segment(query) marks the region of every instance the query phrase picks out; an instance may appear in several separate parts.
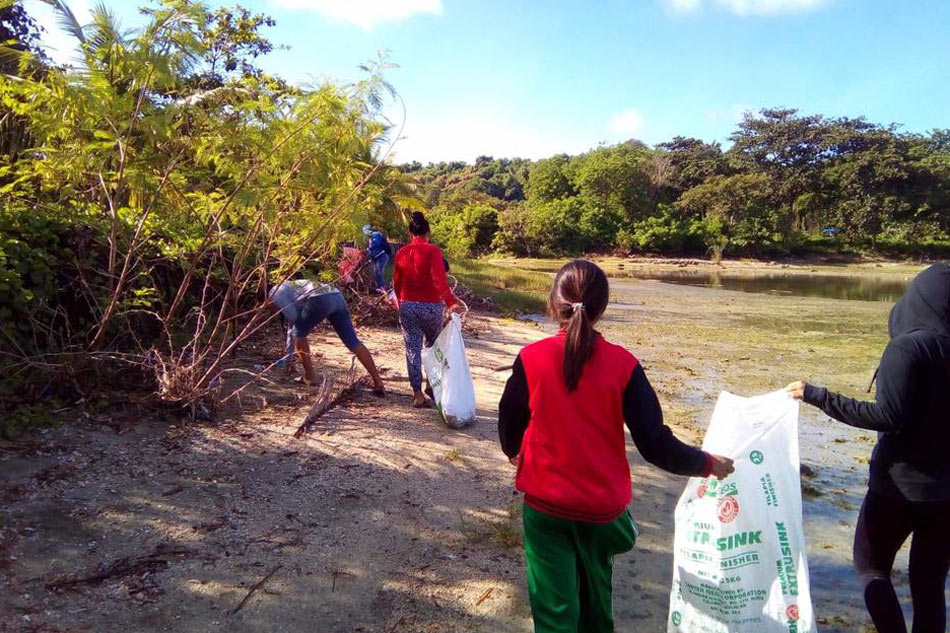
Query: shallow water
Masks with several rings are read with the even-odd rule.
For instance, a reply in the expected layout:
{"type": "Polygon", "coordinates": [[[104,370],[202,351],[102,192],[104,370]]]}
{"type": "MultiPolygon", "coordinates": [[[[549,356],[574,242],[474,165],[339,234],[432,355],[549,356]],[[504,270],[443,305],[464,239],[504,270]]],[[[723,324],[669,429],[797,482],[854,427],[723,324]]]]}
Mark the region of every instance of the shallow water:
{"type": "Polygon", "coordinates": [[[856,276],[780,273],[745,275],[733,275],[711,271],[673,270],[669,271],[633,271],[623,276],[656,280],[667,283],[717,288],[743,292],[812,297],[819,297],[848,300],[896,302],[905,290],[910,280],[865,275],[856,276]]]}

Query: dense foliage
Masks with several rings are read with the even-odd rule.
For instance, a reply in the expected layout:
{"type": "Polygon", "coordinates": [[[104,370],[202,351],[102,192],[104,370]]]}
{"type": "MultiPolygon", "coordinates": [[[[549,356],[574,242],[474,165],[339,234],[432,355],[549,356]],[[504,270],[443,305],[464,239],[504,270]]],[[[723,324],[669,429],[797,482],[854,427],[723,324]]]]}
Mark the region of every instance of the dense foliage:
{"type": "Polygon", "coordinates": [[[747,113],[730,138],[731,146],[725,152],[719,144],[679,137],[650,149],[636,140],[574,156],[560,155],[538,161],[479,159],[474,163],[405,164],[402,169],[418,177],[444,244],[459,255],[476,255],[491,250],[534,256],[616,250],[645,252],[764,256],[820,251],[879,252],[885,254],[950,254],[950,130],[936,130],[927,135],[904,133],[895,126],[874,125],[861,118],[832,118],[802,115],[792,109],[766,109],[757,114],[747,113]]]}
{"type": "Polygon", "coordinates": [[[475,162],[393,166],[387,158],[394,134],[381,113],[384,98],[395,94],[384,78],[385,58],[367,66],[364,81],[295,87],[261,69],[257,61],[274,47],[263,33],[274,21],[240,7],[210,8],[198,0],[151,0],[143,10],[141,27],[125,31],[104,4],[97,5],[90,24],[80,25],[63,0],[47,0],[77,44],[77,55],[66,67],[57,67],[37,48],[40,31],[18,0],[0,0],[0,414],[23,421],[23,405],[43,398],[75,401],[116,380],[143,385],[164,402],[198,411],[215,406],[229,385],[227,358],[268,319],[261,302],[269,285],[307,269],[331,279],[340,241],[361,240],[360,226],[370,221],[399,242],[405,235],[404,212],[428,207],[437,240],[456,256],[469,257],[500,251],[523,255],[553,255],[616,250],[754,255],[848,249],[906,253],[946,252],[950,230],[950,130],[919,135],[857,119],[804,116],[791,109],[748,114],[732,136],[730,148],[681,137],[652,148],[636,141],[535,161],[479,157],[475,162]]]}
{"type": "Polygon", "coordinates": [[[107,362],[120,361],[154,381],[162,399],[195,404],[222,383],[222,360],[265,319],[258,307],[268,284],[333,259],[338,241],[359,238],[359,227],[369,221],[395,229],[402,208],[419,206],[408,177],[385,161],[389,130],[378,111],[390,89],[383,79],[384,60],[366,68],[366,79],[352,86],[330,82],[299,89],[260,70],[255,61],[273,47],[260,31],[273,22],[241,8],[209,9],[197,0],[161,0],[144,8],[145,25],[131,32],[123,31],[105,7],[95,8],[91,25],[79,25],[62,2],[50,0],[79,45],[78,57],[66,68],[56,68],[35,54],[34,30],[18,4],[0,0],[0,9],[19,22],[11,33],[27,35],[24,44],[5,48],[3,59],[17,59],[0,78],[0,119],[19,121],[18,127],[4,127],[0,171],[0,372],[0,398],[47,389],[51,372],[75,392],[107,362]]]}

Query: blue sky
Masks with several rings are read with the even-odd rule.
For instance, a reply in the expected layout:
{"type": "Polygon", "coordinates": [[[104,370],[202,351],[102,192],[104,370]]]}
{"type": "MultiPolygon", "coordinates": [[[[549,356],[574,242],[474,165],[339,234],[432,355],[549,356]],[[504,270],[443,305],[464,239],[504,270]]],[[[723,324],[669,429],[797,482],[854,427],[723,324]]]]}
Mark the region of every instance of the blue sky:
{"type": "MultiPolygon", "coordinates": [[[[396,161],[472,160],[479,155],[539,158],[560,152],[579,153],[597,145],[636,137],[652,145],[680,135],[725,142],[743,111],[781,105],[830,116],[864,116],[877,123],[898,122],[911,132],[950,126],[950,3],[945,0],[341,0],[244,0],[241,4],[272,15],[278,22],[267,36],[291,49],[272,53],[262,65],[296,83],[325,77],[346,82],[359,78],[358,64],[385,50],[399,67],[387,74],[406,104],[405,129],[396,149],[396,161]]],[[[131,25],[137,0],[105,0],[131,25]]],[[[65,42],[50,24],[49,44],[63,53],[65,42]]],[[[87,15],[88,0],[69,2],[79,16],[87,15]]],[[[38,0],[28,0],[28,8],[49,23],[38,0]]],[[[396,122],[402,119],[401,108],[386,109],[396,122]]]]}

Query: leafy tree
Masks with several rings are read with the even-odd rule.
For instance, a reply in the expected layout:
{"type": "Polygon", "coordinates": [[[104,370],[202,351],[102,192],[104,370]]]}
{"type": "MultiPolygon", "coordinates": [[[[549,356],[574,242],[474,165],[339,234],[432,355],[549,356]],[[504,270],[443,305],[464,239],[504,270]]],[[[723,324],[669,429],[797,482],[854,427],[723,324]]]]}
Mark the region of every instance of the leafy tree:
{"type": "Polygon", "coordinates": [[[145,25],[128,33],[119,28],[114,16],[101,6],[93,10],[91,25],[83,27],[59,4],[60,14],[80,42],[78,65],[16,80],[0,79],[0,105],[28,123],[36,148],[0,165],[0,187],[5,197],[0,216],[0,300],[14,315],[0,323],[0,336],[14,342],[20,358],[45,351],[80,350],[86,359],[114,359],[138,349],[137,366],[150,368],[160,398],[192,404],[212,395],[228,354],[263,321],[258,294],[270,280],[288,278],[306,265],[329,263],[339,240],[354,238],[366,220],[394,221],[403,209],[419,204],[408,176],[382,159],[389,128],[379,113],[381,96],[390,90],[383,77],[385,59],[369,66],[367,78],[350,86],[326,82],[309,90],[294,89],[254,68],[252,60],[270,48],[256,32],[270,20],[243,12],[213,12],[195,0],[164,0],[145,9],[145,25]],[[39,336],[25,337],[10,324],[24,322],[39,336]]]}
{"type": "Polygon", "coordinates": [[[605,147],[594,150],[576,159],[574,182],[579,194],[591,203],[606,207],[614,207],[623,211],[630,219],[646,216],[652,209],[649,193],[650,180],[644,165],[649,155],[646,151],[623,144],[613,147],[605,147]]]}
{"type": "Polygon", "coordinates": [[[667,186],[671,195],[674,199],[689,189],[716,175],[726,175],[729,169],[726,159],[718,143],[706,143],[698,139],[677,136],[665,143],[661,143],[657,147],[666,152],[670,162],[671,173],[667,178],[667,186]]]}
{"type": "Polygon", "coordinates": [[[0,42],[3,46],[0,50],[0,74],[7,75],[21,75],[21,67],[22,57],[16,53],[30,53],[39,63],[49,63],[48,59],[40,46],[41,29],[27,12],[22,3],[8,0],[0,3],[0,42]]]}
{"type": "Polygon", "coordinates": [[[791,210],[795,201],[804,193],[817,191],[821,183],[821,171],[824,161],[833,154],[827,136],[829,128],[821,116],[800,116],[795,109],[763,109],[759,117],[747,112],[731,137],[733,145],[728,154],[729,161],[739,172],[759,172],[768,178],[768,187],[775,204],[784,209],[791,210]]]}
{"type": "MultiPolygon", "coordinates": [[[[785,236],[790,235],[790,228],[786,224],[788,217],[776,208],[770,194],[768,175],[759,173],[716,176],[684,193],[677,202],[677,206],[689,216],[699,220],[715,220],[730,249],[750,256],[763,251],[773,251],[783,243],[785,236]]],[[[709,246],[718,241],[720,236],[707,231],[706,238],[709,246]]]]}
{"type": "Polygon", "coordinates": [[[482,203],[474,203],[456,211],[449,209],[436,209],[432,216],[432,231],[451,254],[463,257],[472,257],[486,254],[491,250],[494,238],[498,228],[498,211],[489,205],[482,203]]]}
{"type": "Polygon", "coordinates": [[[201,67],[189,81],[202,91],[224,86],[229,77],[262,78],[264,74],[254,63],[257,58],[270,52],[273,48],[273,44],[259,33],[263,27],[273,27],[276,21],[263,14],[253,14],[247,9],[238,5],[233,7],[221,7],[212,12],[206,12],[198,35],[205,48],[201,67]]]}
{"type": "Polygon", "coordinates": [[[533,201],[546,202],[572,197],[578,193],[572,180],[569,167],[571,162],[570,158],[564,153],[550,158],[537,161],[532,165],[528,177],[528,186],[527,190],[528,198],[533,201]]]}

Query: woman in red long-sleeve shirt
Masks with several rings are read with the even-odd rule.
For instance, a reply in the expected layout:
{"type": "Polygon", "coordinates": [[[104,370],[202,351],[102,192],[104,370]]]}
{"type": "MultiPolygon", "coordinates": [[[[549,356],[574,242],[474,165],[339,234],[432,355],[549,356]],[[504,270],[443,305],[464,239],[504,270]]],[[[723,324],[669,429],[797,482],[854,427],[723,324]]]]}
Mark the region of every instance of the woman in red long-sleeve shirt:
{"type": "Polygon", "coordinates": [[[397,252],[394,265],[393,285],[399,302],[399,318],[405,341],[409,381],[414,393],[412,406],[418,408],[428,406],[422,387],[421,349],[424,337],[426,345],[432,345],[440,332],[446,309],[453,311],[457,309],[457,301],[448,285],[442,252],[437,246],[429,242],[430,226],[422,212],[414,212],[409,223],[409,231],[412,237],[411,241],[397,252]]]}

